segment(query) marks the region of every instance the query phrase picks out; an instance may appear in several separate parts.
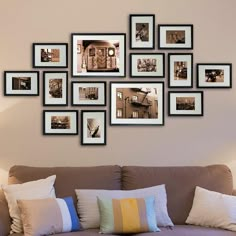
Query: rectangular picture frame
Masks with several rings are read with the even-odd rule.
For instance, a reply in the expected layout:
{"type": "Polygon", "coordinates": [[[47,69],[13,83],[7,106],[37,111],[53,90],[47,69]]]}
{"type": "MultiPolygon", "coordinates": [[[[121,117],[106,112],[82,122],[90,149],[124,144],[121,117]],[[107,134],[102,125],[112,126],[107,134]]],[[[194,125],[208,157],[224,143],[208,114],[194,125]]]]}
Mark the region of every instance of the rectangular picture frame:
{"type": "Polygon", "coordinates": [[[168,94],[168,99],[169,103],[168,110],[168,115],[171,116],[203,116],[203,92],[201,91],[174,91],[176,92],[169,91],[168,94]]]}
{"type": "Polygon", "coordinates": [[[46,106],[67,106],[68,104],[68,72],[66,71],[44,71],[43,74],[43,105],[46,106]]]}
{"type": "Polygon", "coordinates": [[[181,50],[183,49],[188,50],[192,50],[193,48],[193,24],[159,24],[158,27],[158,49],[175,50],[181,50]]]}
{"type": "Polygon", "coordinates": [[[135,78],[161,78],[165,77],[165,54],[163,53],[131,53],[130,56],[130,77],[135,78]]]}
{"type": "Polygon", "coordinates": [[[230,63],[199,63],[196,65],[197,77],[197,88],[232,88],[232,64],[230,63]]]}
{"type": "Polygon", "coordinates": [[[4,95],[7,96],[39,96],[39,71],[5,71],[4,74],[4,95]]]}
{"type": "Polygon", "coordinates": [[[122,33],[71,33],[71,40],[72,44],[71,49],[72,60],[71,76],[74,77],[126,77],[126,34],[122,33]]]}
{"type": "Polygon", "coordinates": [[[164,125],[164,82],[110,82],[110,125],[164,125]]]}
{"type": "Polygon", "coordinates": [[[43,110],[43,134],[46,135],[77,135],[78,133],[78,111],[76,110],[43,110]]]}
{"type": "Polygon", "coordinates": [[[130,41],[130,49],[141,49],[146,50],[155,48],[155,15],[153,14],[130,14],[129,19],[130,25],[129,29],[130,41]]]}
{"type": "Polygon", "coordinates": [[[107,140],[106,131],[106,111],[104,110],[82,110],[81,113],[81,145],[106,145],[107,140]]]}

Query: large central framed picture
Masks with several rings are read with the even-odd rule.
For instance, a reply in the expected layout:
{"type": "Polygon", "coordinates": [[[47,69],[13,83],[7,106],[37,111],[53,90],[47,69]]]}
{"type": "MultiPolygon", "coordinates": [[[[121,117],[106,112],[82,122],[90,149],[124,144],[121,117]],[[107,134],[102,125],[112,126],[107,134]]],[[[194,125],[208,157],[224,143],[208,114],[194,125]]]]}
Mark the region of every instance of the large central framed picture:
{"type": "Polygon", "coordinates": [[[71,35],[72,45],[72,77],[125,77],[126,71],[125,64],[126,66],[125,50],[126,52],[126,35],[122,33],[100,34],[78,34],[74,33],[71,35]]]}
{"type": "Polygon", "coordinates": [[[110,85],[110,125],[164,125],[164,82],[111,82],[110,85]]]}

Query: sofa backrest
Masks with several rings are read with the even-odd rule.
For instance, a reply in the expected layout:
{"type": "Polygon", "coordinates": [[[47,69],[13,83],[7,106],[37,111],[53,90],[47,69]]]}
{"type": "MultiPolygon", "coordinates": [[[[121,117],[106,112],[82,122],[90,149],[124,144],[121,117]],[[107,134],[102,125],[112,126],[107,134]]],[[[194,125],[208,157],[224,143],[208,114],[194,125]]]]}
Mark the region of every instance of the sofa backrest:
{"type": "Polygon", "coordinates": [[[167,193],[168,205],[168,212],[174,224],[184,224],[187,218],[192,206],[195,189],[196,185],[213,191],[231,195],[233,191],[233,184],[231,171],[226,165],[212,165],[205,167],[149,167],[127,166],[122,167],[122,189],[127,190],[149,187],[161,184],[165,184],[167,193]]]}

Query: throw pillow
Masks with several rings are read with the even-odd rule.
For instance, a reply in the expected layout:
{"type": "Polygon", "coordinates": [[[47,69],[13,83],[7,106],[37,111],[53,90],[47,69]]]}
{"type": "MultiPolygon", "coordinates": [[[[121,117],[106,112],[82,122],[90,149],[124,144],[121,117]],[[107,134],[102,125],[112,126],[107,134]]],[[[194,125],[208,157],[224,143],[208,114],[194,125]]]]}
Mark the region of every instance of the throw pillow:
{"type": "Polygon", "coordinates": [[[55,174],[45,179],[42,179],[21,184],[5,185],[2,186],[6,199],[8,203],[9,211],[11,218],[12,218],[11,233],[21,233],[23,232],[22,223],[18,206],[17,205],[17,200],[26,199],[24,200],[31,199],[56,198],[55,197],[55,191],[53,186],[56,178],[55,174]]]}
{"type": "Polygon", "coordinates": [[[127,191],[119,190],[93,190],[79,189],[75,190],[78,199],[77,208],[80,219],[81,224],[84,229],[95,228],[99,228],[100,224],[100,220],[99,211],[97,203],[97,197],[107,198],[114,198],[118,199],[125,198],[144,198],[150,196],[155,196],[155,208],[157,225],[163,227],[170,226],[174,226],[168,214],[167,209],[167,198],[166,194],[165,185],[159,185],[157,186],[134,190],[125,190],[127,191]]]}
{"type": "Polygon", "coordinates": [[[108,199],[104,198],[104,199],[98,197],[98,204],[100,212],[100,233],[107,233],[112,234],[110,233],[118,234],[131,233],[154,232],[161,231],[156,225],[156,219],[154,203],[155,199],[152,195],[151,197],[141,198],[136,198],[114,199],[108,199]]]}
{"type": "Polygon", "coordinates": [[[32,200],[19,200],[17,201],[19,209],[20,209],[21,217],[23,223],[24,235],[27,236],[32,236],[51,235],[59,233],[76,231],[80,230],[80,226],[75,207],[73,201],[72,197],[68,197],[63,199],[57,198],[53,199],[53,198],[42,199],[32,200]]]}
{"type": "Polygon", "coordinates": [[[192,208],[186,221],[187,224],[200,225],[198,226],[214,227],[226,229],[236,231],[236,197],[219,193],[218,192],[210,191],[200,187],[196,187],[194,199],[192,208]]]}

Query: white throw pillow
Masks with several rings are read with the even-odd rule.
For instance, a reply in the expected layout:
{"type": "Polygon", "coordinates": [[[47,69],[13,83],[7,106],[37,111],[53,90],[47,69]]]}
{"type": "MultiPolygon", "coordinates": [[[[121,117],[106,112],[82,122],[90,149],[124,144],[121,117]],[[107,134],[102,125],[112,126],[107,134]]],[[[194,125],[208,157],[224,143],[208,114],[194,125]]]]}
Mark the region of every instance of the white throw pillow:
{"type": "Polygon", "coordinates": [[[22,233],[23,231],[23,227],[20,215],[20,211],[17,204],[17,200],[25,200],[38,199],[51,198],[55,198],[55,190],[53,186],[56,178],[56,174],[45,179],[42,179],[21,184],[3,185],[2,186],[6,199],[8,203],[9,211],[11,218],[12,218],[11,233],[22,233]]]}
{"type": "Polygon", "coordinates": [[[218,193],[219,192],[210,191],[200,187],[196,187],[194,199],[192,208],[186,221],[187,224],[191,224],[196,225],[208,227],[214,227],[226,229],[236,231],[236,197],[234,196],[218,193]]]}
{"type": "Polygon", "coordinates": [[[95,190],[77,189],[75,190],[77,197],[78,201],[77,208],[80,219],[81,224],[84,229],[95,228],[99,228],[100,224],[100,220],[99,209],[97,202],[97,197],[106,198],[106,197],[119,199],[124,198],[143,198],[151,196],[155,196],[155,208],[157,223],[158,226],[174,226],[168,214],[167,209],[167,199],[165,185],[159,185],[157,186],[134,190],[95,190]]]}

